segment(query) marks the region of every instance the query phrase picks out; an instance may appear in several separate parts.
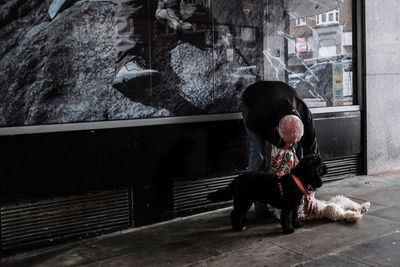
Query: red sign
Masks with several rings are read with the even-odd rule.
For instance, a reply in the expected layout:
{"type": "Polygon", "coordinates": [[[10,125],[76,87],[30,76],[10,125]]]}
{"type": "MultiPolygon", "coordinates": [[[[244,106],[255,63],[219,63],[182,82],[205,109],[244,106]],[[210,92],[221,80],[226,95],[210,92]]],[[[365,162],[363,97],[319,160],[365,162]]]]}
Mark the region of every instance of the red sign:
{"type": "Polygon", "coordinates": [[[299,37],[301,38],[296,38],[295,42],[296,48],[296,52],[302,53],[303,52],[310,52],[311,50],[311,48],[308,42],[306,37],[299,37]]]}

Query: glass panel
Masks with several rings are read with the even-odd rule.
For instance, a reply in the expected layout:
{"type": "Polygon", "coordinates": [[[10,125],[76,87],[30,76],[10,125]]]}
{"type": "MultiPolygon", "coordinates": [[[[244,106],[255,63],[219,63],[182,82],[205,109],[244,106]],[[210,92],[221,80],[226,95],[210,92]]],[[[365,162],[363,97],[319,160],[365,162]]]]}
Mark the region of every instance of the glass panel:
{"type": "MultiPolygon", "coordinates": [[[[247,86],[262,78],[264,61],[262,52],[263,48],[262,30],[263,24],[263,1],[245,0],[235,0],[231,1],[219,0],[181,0],[179,5],[179,9],[183,22],[190,23],[192,28],[181,31],[173,31],[170,26],[157,20],[153,21],[154,29],[151,42],[152,67],[162,73],[160,84],[152,87],[151,105],[164,108],[171,113],[167,115],[193,115],[226,113],[240,111],[240,95],[247,86]]],[[[174,1],[157,0],[170,3],[174,1]]]]}
{"type": "Polygon", "coordinates": [[[157,14],[151,22],[153,29],[151,41],[152,68],[158,70],[161,74],[161,82],[156,86],[152,86],[152,95],[150,105],[153,107],[161,107],[167,111],[167,116],[197,115],[207,113],[208,107],[212,106],[214,94],[213,43],[213,30],[212,26],[213,22],[211,11],[211,5],[210,1],[196,0],[182,1],[172,0],[159,0],[154,2],[158,2],[157,14]]]}
{"type": "Polygon", "coordinates": [[[2,37],[0,69],[5,70],[0,77],[0,118],[0,126],[40,125],[61,123],[167,117],[226,113],[240,111],[240,96],[246,87],[258,80],[280,80],[289,83],[304,97],[310,106],[353,105],[352,24],[352,1],[310,0],[133,0],[103,1],[100,6],[91,1],[48,0],[42,5],[30,5],[26,12],[21,0],[12,8],[3,3],[5,17],[11,17],[2,37]],[[76,14],[72,20],[70,14],[76,14]]]}
{"type": "Polygon", "coordinates": [[[283,2],[275,0],[266,0],[266,18],[274,18],[265,20],[264,31],[264,61],[265,79],[286,81],[301,95],[310,107],[317,107],[353,105],[353,99],[352,24],[352,0],[336,1],[321,0],[313,1],[289,0],[283,2]],[[296,20],[301,17],[306,17],[306,24],[301,26],[296,25],[296,20]]]}
{"type": "Polygon", "coordinates": [[[235,0],[231,1],[221,0],[213,0],[214,36],[214,44],[213,48],[214,58],[214,100],[213,105],[208,111],[209,113],[234,112],[240,111],[240,101],[241,94],[246,87],[258,80],[262,78],[264,61],[262,52],[263,48],[262,30],[263,24],[263,5],[262,1],[248,0],[235,0]]]}

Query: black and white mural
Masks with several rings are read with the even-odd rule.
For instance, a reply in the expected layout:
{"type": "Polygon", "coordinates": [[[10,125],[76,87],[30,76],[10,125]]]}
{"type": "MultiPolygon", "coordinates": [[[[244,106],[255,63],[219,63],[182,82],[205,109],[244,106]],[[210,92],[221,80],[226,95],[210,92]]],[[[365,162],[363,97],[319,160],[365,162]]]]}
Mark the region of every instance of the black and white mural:
{"type": "Polygon", "coordinates": [[[282,80],[295,88],[311,108],[353,104],[353,37],[352,0],[147,0],[8,0],[0,2],[0,126],[14,126],[103,121],[232,113],[239,111],[241,94],[246,87],[257,80],[282,80]]]}
{"type": "Polygon", "coordinates": [[[263,27],[263,14],[262,1],[244,0],[139,0],[91,1],[61,0],[9,0],[0,2],[0,82],[0,126],[15,126],[153,118],[238,112],[241,93],[250,84],[263,77],[262,37],[263,27]]]}

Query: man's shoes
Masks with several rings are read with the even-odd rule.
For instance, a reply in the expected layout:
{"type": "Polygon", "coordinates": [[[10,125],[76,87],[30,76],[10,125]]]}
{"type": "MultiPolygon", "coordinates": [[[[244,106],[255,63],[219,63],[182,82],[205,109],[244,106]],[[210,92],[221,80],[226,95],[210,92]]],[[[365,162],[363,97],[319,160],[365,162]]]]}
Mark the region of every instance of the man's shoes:
{"type": "Polygon", "coordinates": [[[161,75],[159,71],[145,68],[143,60],[137,60],[133,59],[132,61],[129,61],[121,67],[115,76],[112,86],[113,87],[122,92],[137,90],[141,90],[149,88],[152,86],[156,86],[160,81],[161,75]]]}
{"type": "Polygon", "coordinates": [[[179,31],[188,30],[192,28],[192,24],[185,22],[176,14],[175,10],[170,8],[165,8],[167,9],[157,9],[156,12],[156,19],[160,21],[165,21],[168,23],[169,27],[177,31],[179,31]]]}

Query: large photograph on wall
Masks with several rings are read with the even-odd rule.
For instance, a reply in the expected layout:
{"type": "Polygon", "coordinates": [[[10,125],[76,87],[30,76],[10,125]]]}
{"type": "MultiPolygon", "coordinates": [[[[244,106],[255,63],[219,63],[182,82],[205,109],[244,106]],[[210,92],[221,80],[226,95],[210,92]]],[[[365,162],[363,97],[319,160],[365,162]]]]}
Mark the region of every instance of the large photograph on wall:
{"type": "Polygon", "coordinates": [[[262,4],[255,1],[167,0],[119,0],[115,1],[33,0],[22,1],[10,0],[1,2],[0,10],[2,14],[0,22],[2,45],[0,49],[1,60],[0,97],[0,126],[33,125],[149,118],[227,113],[239,111],[240,94],[246,86],[258,79],[262,73],[262,4]]]}
{"type": "Polygon", "coordinates": [[[282,80],[293,86],[311,105],[320,106],[352,105],[352,35],[351,0],[262,0],[93,0],[23,0],[0,1],[0,100],[0,127],[107,121],[233,113],[240,111],[240,97],[246,87],[258,80],[282,80]]]}

